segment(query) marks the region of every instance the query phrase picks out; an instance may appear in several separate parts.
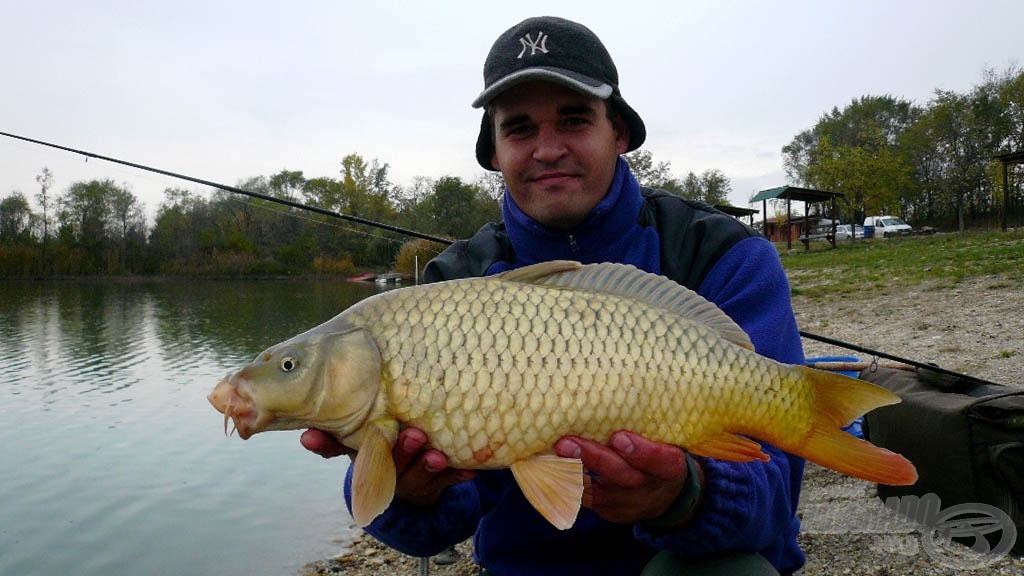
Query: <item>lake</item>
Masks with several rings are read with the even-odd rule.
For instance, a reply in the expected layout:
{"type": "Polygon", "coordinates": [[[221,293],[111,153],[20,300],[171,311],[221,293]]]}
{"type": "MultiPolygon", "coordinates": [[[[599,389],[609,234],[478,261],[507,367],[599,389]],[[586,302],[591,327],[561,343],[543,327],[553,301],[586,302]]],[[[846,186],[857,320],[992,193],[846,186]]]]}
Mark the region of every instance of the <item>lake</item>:
{"type": "Polygon", "coordinates": [[[301,448],[298,431],[264,433],[244,442],[224,435],[223,419],[205,399],[217,381],[267,347],[322,322],[375,291],[373,286],[340,282],[253,280],[235,281],[143,280],[27,283],[0,283],[0,575],[214,574],[294,575],[303,564],[339,553],[357,531],[342,501],[342,484],[348,458],[325,460],[301,448]]]}

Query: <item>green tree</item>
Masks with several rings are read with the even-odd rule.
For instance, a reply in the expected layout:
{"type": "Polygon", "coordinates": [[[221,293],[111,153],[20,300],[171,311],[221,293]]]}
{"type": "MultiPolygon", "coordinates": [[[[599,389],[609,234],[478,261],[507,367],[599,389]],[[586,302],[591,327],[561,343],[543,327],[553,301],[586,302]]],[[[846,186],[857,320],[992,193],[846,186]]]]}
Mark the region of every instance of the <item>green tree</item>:
{"type": "Polygon", "coordinates": [[[991,72],[988,82],[996,93],[1000,103],[1001,119],[1001,140],[998,145],[999,152],[1007,152],[1024,150],[1024,69],[1014,66],[999,74],[991,72]]]}
{"type": "Polygon", "coordinates": [[[694,172],[690,171],[684,178],[681,184],[681,195],[685,198],[692,200],[699,201],[703,194],[700,179],[694,172]]]}
{"type": "Polygon", "coordinates": [[[0,200],[0,244],[13,245],[26,245],[32,243],[31,231],[33,220],[33,215],[27,199],[21,192],[15,191],[10,195],[0,200]]]}
{"type": "Polygon", "coordinates": [[[45,252],[50,233],[51,214],[49,213],[51,208],[51,198],[49,192],[53,185],[53,176],[48,167],[44,167],[39,175],[36,176],[36,180],[40,187],[40,192],[36,194],[36,199],[42,210],[41,221],[42,229],[42,241],[45,260],[45,252]]]}
{"type": "Polygon", "coordinates": [[[433,194],[435,183],[433,179],[423,176],[416,176],[409,187],[403,189],[396,199],[396,208],[398,212],[396,218],[399,225],[408,229],[434,234],[441,234],[436,228],[433,216],[430,212],[430,200],[433,194]]]}
{"type": "Polygon", "coordinates": [[[118,245],[118,256],[115,271],[119,273],[141,270],[144,253],[146,229],[144,208],[140,201],[125,187],[110,190],[107,200],[108,206],[108,227],[113,241],[118,245]]]}
{"type": "Polygon", "coordinates": [[[906,216],[906,207],[902,199],[912,182],[905,155],[898,148],[901,136],[917,119],[921,111],[908,101],[888,96],[863,96],[854,100],[842,110],[835,108],[821,118],[813,128],[802,132],[783,148],[784,165],[787,175],[798,183],[811,187],[843,193],[844,210],[858,218],[867,210],[882,210],[906,216]]]}
{"type": "Polygon", "coordinates": [[[910,207],[911,212],[924,222],[935,222],[942,212],[940,188],[945,168],[945,156],[935,144],[936,140],[937,120],[930,110],[926,110],[912,126],[908,127],[900,137],[899,148],[908,169],[909,177],[913,184],[905,203],[910,207]]]}
{"type": "Polygon", "coordinates": [[[670,162],[664,161],[655,163],[651,152],[644,149],[639,149],[624,155],[624,156],[638,182],[641,186],[662,189],[678,194],[683,188],[677,180],[672,175],[670,162]]]}
{"type": "Polygon", "coordinates": [[[940,191],[948,203],[952,205],[959,231],[964,231],[968,207],[974,203],[979,196],[979,191],[988,185],[985,168],[991,154],[986,144],[989,138],[980,126],[979,106],[970,96],[949,91],[937,90],[928,112],[932,117],[934,144],[946,160],[940,184],[940,191]]]}
{"type": "Polygon", "coordinates": [[[342,188],[341,184],[338,180],[327,177],[318,177],[306,181],[303,186],[301,193],[304,198],[306,203],[322,208],[332,210],[337,210],[340,206],[342,202],[342,188]]]}
{"type": "Polygon", "coordinates": [[[302,171],[295,171],[281,170],[280,172],[271,176],[268,183],[272,195],[278,198],[296,201],[304,190],[306,181],[302,171]]]}
{"type": "Polygon", "coordinates": [[[341,181],[342,205],[337,207],[341,212],[360,217],[380,221],[394,215],[394,208],[392,204],[392,196],[396,188],[388,179],[389,166],[374,159],[369,163],[357,154],[350,154],[342,159],[341,181]]]}
{"type": "MultiPolygon", "coordinates": [[[[342,233],[338,221],[327,216],[313,215],[311,219],[312,234],[316,237],[316,244],[319,256],[335,259],[351,259],[355,247],[351,241],[351,235],[342,233]]],[[[325,177],[309,178],[303,186],[302,194],[308,204],[327,209],[337,211],[342,202],[343,195],[341,182],[335,178],[325,177]]]]}
{"type": "MultiPolygon", "coordinates": [[[[396,214],[393,198],[398,189],[388,179],[389,166],[374,159],[370,163],[357,154],[350,154],[342,159],[340,202],[334,209],[340,212],[377,222],[393,222],[396,214]]],[[[375,230],[362,230],[351,237],[352,252],[356,261],[378,265],[390,265],[402,242],[396,235],[375,230]]]]}
{"type": "Polygon", "coordinates": [[[187,190],[179,188],[168,188],[164,190],[165,198],[156,211],[153,227],[149,235],[149,269],[166,273],[179,273],[196,272],[208,265],[215,242],[215,228],[211,219],[208,203],[205,199],[187,190]]]}
{"type": "Polygon", "coordinates": [[[497,202],[478,186],[464,183],[459,177],[445,176],[435,182],[433,192],[426,206],[431,216],[434,231],[450,238],[465,238],[470,236],[486,222],[494,219],[497,215],[497,202]]]}
{"type": "Polygon", "coordinates": [[[72,184],[66,192],[58,198],[58,237],[62,246],[71,252],[73,261],[66,263],[65,273],[90,274],[109,271],[111,267],[112,245],[109,227],[110,217],[110,199],[118,186],[111,180],[93,180],[88,182],[79,182],[72,184]]]}
{"type": "Polygon", "coordinates": [[[731,182],[720,169],[708,169],[700,176],[701,201],[709,205],[728,204],[728,197],[732,190],[731,182]]]}
{"type": "Polygon", "coordinates": [[[475,183],[480,190],[489,198],[496,202],[500,202],[505,190],[505,184],[503,176],[501,172],[491,171],[486,171],[479,176],[475,183]]]}

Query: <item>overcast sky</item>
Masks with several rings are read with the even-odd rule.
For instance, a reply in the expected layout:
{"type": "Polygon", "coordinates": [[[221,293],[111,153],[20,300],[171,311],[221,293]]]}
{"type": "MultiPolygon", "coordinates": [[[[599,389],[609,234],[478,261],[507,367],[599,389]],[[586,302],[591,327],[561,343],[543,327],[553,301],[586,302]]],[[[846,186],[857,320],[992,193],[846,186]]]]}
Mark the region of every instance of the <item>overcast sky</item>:
{"type": "MultiPolygon", "coordinates": [[[[497,35],[528,16],[552,14],[583,22],[601,37],[618,65],[623,96],[641,114],[649,130],[645,146],[657,161],[669,161],[676,177],[720,168],[733,183],[732,203],[745,207],[752,192],[786,183],[780,149],[834,107],[841,108],[862,95],[892,95],[925,105],[937,89],[967,92],[982,81],[983,70],[1021,66],[1024,49],[1024,0],[802,1],[533,2],[482,2],[287,1],[187,2],[0,0],[0,130],[232,185],[248,177],[300,169],[307,177],[338,176],[342,157],[352,152],[390,165],[393,182],[410,187],[414,177],[454,175],[473,182],[482,172],[472,153],[481,114],[469,105],[482,87],[482,63],[497,35]]],[[[169,186],[207,192],[206,188],[102,161],[0,137],[0,198],[18,190],[31,199],[39,191],[35,178],[45,166],[53,172],[57,194],[76,181],[109,178],[128,186],[152,214],[169,186]]]]}

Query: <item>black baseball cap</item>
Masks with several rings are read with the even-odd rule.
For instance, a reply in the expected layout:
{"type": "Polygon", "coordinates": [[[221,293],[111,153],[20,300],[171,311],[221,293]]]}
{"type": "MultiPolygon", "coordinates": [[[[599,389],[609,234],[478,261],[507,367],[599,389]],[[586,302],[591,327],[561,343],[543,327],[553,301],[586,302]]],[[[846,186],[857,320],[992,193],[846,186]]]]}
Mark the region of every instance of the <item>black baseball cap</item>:
{"type": "MultiPolygon", "coordinates": [[[[622,98],[618,85],[618,73],[612,58],[598,37],[589,29],[581,24],[557,17],[546,16],[526,19],[505,32],[496,40],[487,56],[484,67],[484,89],[471,104],[475,108],[482,108],[507,89],[524,82],[534,80],[549,81],[609,102],[629,126],[630,136],[627,151],[633,151],[642,145],[646,137],[645,125],[640,117],[622,98]]],[[[476,154],[479,164],[487,170],[496,170],[491,164],[493,153],[492,123],[485,112],[476,146],[476,154]]]]}

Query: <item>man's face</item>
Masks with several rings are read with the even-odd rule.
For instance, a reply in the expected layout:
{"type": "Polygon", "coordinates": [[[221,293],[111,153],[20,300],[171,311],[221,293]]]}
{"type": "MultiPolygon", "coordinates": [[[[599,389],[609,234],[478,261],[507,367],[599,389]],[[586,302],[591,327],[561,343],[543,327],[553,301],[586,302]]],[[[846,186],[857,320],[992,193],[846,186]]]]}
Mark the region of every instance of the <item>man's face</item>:
{"type": "Polygon", "coordinates": [[[492,165],[502,172],[508,189],[518,206],[530,217],[548,227],[568,231],[578,226],[607,193],[614,175],[617,157],[627,150],[629,138],[628,130],[621,121],[611,122],[606,113],[605,102],[552,83],[538,81],[521,84],[506,91],[494,101],[493,116],[495,141],[492,165]]]}

